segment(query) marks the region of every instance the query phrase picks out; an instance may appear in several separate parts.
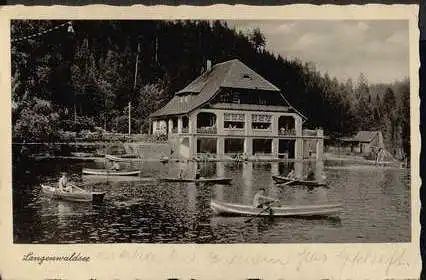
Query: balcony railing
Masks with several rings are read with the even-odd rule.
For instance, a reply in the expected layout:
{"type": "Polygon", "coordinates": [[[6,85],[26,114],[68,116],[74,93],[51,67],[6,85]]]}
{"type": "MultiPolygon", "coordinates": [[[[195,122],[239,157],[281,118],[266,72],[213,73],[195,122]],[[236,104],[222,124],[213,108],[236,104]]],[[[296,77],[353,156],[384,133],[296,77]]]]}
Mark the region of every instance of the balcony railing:
{"type": "Polygon", "coordinates": [[[189,131],[189,129],[187,128],[182,128],[182,133],[188,133],[189,131]]]}
{"type": "Polygon", "coordinates": [[[200,127],[202,128],[197,128],[197,133],[204,134],[216,134],[217,132],[217,128],[215,127],[200,127]]]}
{"type": "Polygon", "coordinates": [[[295,136],[296,134],[296,133],[295,129],[285,129],[281,128],[283,129],[279,129],[278,133],[280,134],[278,135],[289,136],[295,136]]]}
{"type": "Polygon", "coordinates": [[[174,134],[178,133],[178,131],[177,127],[173,127],[172,130],[173,135],[174,134]]]}

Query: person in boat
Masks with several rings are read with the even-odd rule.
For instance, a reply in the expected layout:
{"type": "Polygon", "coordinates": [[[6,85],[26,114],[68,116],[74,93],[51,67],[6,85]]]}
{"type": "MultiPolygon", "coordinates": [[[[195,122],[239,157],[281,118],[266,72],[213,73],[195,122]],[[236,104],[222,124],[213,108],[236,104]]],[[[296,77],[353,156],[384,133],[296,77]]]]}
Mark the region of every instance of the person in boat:
{"type": "Polygon", "coordinates": [[[59,191],[64,192],[71,192],[72,190],[72,188],[68,181],[67,175],[66,172],[62,172],[61,176],[58,183],[58,187],[59,191]]]}
{"type": "Polygon", "coordinates": [[[257,208],[264,208],[262,207],[267,206],[270,204],[274,202],[275,202],[279,201],[275,199],[267,196],[265,196],[265,189],[263,188],[261,188],[255,195],[253,199],[253,206],[257,208]]]}
{"type": "Polygon", "coordinates": [[[289,179],[296,179],[295,173],[294,170],[295,169],[291,169],[287,176],[289,179]]]}
{"type": "Polygon", "coordinates": [[[113,166],[112,164],[111,170],[118,171],[120,170],[120,166],[118,162],[117,161],[113,161],[113,166]]]}

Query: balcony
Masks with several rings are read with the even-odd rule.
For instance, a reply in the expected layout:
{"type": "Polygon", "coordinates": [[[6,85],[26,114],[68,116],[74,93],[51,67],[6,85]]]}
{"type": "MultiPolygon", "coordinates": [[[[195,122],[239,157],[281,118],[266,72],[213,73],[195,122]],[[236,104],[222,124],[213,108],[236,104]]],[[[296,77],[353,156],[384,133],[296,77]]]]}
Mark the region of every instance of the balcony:
{"type": "Polygon", "coordinates": [[[182,129],[182,133],[188,133],[189,131],[190,130],[186,127],[185,127],[183,128],[182,129]]]}
{"type": "Polygon", "coordinates": [[[217,134],[217,128],[215,127],[199,127],[201,128],[197,128],[197,133],[202,134],[217,134]]]}
{"type": "Polygon", "coordinates": [[[224,129],[223,127],[224,134],[229,135],[244,135],[245,133],[245,131],[244,127],[240,128],[234,127],[225,127],[224,129]]]}
{"type": "Polygon", "coordinates": [[[296,130],[294,129],[289,129],[281,128],[280,130],[279,128],[278,134],[281,136],[296,136],[296,130]]]}

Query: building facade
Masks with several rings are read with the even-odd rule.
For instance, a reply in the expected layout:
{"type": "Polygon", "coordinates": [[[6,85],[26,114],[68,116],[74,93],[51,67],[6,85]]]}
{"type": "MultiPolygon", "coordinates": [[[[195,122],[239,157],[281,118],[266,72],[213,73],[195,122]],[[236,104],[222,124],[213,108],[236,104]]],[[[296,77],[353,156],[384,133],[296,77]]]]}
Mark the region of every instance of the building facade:
{"type": "Polygon", "coordinates": [[[355,136],[348,138],[341,138],[340,141],[342,146],[345,151],[351,151],[349,152],[362,155],[366,157],[370,157],[375,158],[376,154],[378,153],[380,149],[385,149],[384,145],[383,136],[381,131],[359,131],[355,136]]]}
{"type": "Polygon", "coordinates": [[[239,60],[231,60],[211,66],[208,62],[206,71],[186,87],[177,93],[164,107],[150,115],[151,133],[156,134],[167,134],[174,154],[181,158],[191,159],[198,156],[207,155],[220,159],[233,157],[240,155],[249,158],[280,158],[301,159],[306,158],[306,154],[322,160],[323,148],[323,134],[322,130],[307,131],[302,128],[305,117],[289,104],[278,88],[270,83],[239,60]],[[309,151],[304,151],[303,145],[308,142],[316,144],[309,146],[309,151]]]}

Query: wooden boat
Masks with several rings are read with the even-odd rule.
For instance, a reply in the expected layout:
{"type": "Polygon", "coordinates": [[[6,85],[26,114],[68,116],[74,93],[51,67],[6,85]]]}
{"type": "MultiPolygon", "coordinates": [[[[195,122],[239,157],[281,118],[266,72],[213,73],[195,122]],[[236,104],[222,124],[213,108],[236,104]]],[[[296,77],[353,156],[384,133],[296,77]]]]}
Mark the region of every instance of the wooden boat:
{"type": "Polygon", "coordinates": [[[76,202],[84,202],[101,203],[106,193],[107,192],[91,192],[83,190],[74,186],[72,188],[72,192],[66,192],[60,191],[56,188],[51,186],[42,184],[42,193],[49,196],[53,198],[59,199],[76,202]]]}
{"type": "Polygon", "coordinates": [[[113,161],[122,162],[137,161],[141,161],[142,159],[142,158],[135,154],[131,154],[115,155],[106,154],[105,157],[107,159],[113,161]]]}
{"type": "Polygon", "coordinates": [[[72,152],[71,155],[75,157],[83,158],[88,157],[93,157],[94,155],[93,153],[81,152],[72,152]]]}
{"type": "Polygon", "coordinates": [[[104,169],[92,169],[84,168],[82,171],[83,174],[90,175],[109,176],[137,176],[142,172],[138,170],[130,171],[119,171],[104,169]]]}
{"type": "Polygon", "coordinates": [[[161,178],[160,181],[169,182],[186,182],[205,183],[210,183],[225,184],[229,184],[232,180],[232,178],[201,178],[197,179],[185,178],[161,178]]]}
{"type": "Polygon", "coordinates": [[[251,205],[245,205],[221,202],[212,200],[210,205],[213,212],[217,215],[257,216],[274,216],[279,217],[306,216],[329,216],[337,214],[343,209],[341,204],[324,204],[314,205],[292,206],[288,206],[272,207],[270,208],[272,211],[254,207],[251,205]]]}
{"type": "Polygon", "coordinates": [[[272,176],[273,180],[278,184],[296,185],[315,186],[326,186],[326,183],[322,183],[317,181],[310,181],[298,179],[295,179],[282,176],[272,176]]]}

